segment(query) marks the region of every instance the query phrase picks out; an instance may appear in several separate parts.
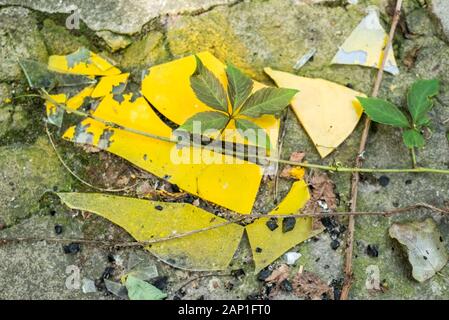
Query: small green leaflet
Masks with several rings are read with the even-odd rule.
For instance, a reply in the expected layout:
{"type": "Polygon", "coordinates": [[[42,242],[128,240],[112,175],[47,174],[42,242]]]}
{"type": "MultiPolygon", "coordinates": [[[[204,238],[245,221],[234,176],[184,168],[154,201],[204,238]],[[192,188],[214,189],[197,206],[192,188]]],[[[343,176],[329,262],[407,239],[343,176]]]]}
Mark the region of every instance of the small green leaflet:
{"type": "Polygon", "coordinates": [[[190,78],[190,84],[198,99],[208,106],[214,109],[221,111],[228,112],[228,105],[227,96],[225,91],[222,85],[212,72],[205,67],[199,58],[195,56],[197,64],[196,69],[194,73],[190,78]]]}
{"type": "Polygon", "coordinates": [[[274,88],[268,87],[270,88],[264,88],[257,91],[251,96],[248,98],[240,110],[240,114],[252,117],[257,118],[265,114],[277,114],[287,107],[297,92],[298,94],[298,90],[292,89],[274,88]]]}
{"type": "Polygon", "coordinates": [[[371,98],[357,97],[361,104],[364,109],[365,113],[374,121],[380,123],[393,126],[405,128],[409,128],[410,126],[409,120],[407,118],[396,106],[387,101],[381,99],[375,98],[371,98]]]}
{"type": "Polygon", "coordinates": [[[128,275],[126,280],[125,285],[128,291],[128,296],[130,300],[161,300],[167,297],[167,294],[166,294],[154,286],[140,279],[130,275],[128,275]]]}
{"type": "Polygon", "coordinates": [[[227,77],[228,81],[228,91],[231,104],[233,111],[236,111],[243,103],[248,98],[252,91],[253,87],[253,81],[247,76],[242,72],[230,63],[228,63],[226,70],[227,77]]]}
{"type": "Polygon", "coordinates": [[[424,147],[425,143],[425,139],[421,133],[414,129],[410,129],[403,132],[403,139],[404,143],[408,148],[412,148],[416,147],[419,148],[424,147]]]}
{"type": "Polygon", "coordinates": [[[425,125],[425,116],[428,111],[432,108],[433,102],[431,98],[435,96],[439,93],[439,88],[440,84],[438,80],[417,80],[411,87],[408,93],[407,101],[408,103],[408,108],[412,117],[413,121],[416,125],[425,125]]]}
{"type": "Polygon", "coordinates": [[[236,127],[240,134],[255,145],[270,150],[271,148],[270,138],[264,130],[253,122],[240,118],[236,118],[235,121],[236,127]]]}
{"type": "Polygon", "coordinates": [[[204,112],[198,113],[188,119],[185,123],[180,126],[177,130],[182,130],[187,131],[192,133],[201,134],[208,130],[215,130],[220,131],[225,128],[226,124],[228,123],[229,119],[228,115],[220,112],[213,111],[204,112]],[[198,132],[194,132],[194,130],[198,130],[198,132]]]}

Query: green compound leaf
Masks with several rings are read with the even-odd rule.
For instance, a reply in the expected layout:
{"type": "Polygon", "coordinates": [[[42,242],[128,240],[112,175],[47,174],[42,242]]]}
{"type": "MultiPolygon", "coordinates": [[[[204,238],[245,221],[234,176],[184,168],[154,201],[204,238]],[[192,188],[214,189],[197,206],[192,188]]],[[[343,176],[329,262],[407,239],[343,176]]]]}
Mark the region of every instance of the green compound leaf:
{"type": "Polygon", "coordinates": [[[228,91],[231,104],[233,111],[236,111],[243,103],[248,98],[252,91],[253,87],[253,81],[247,76],[233,65],[229,62],[227,65],[226,71],[228,82],[228,91]]]}
{"type": "Polygon", "coordinates": [[[247,99],[239,113],[250,117],[257,118],[265,114],[278,114],[289,105],[292,99],[299,91],[294,89],[274,88],[264,88],[257,91],[247,99]]]}
{"type": "Polygon", "coordinates": [[[191,117],[185,123],[180,126],[177,130],[182,130],[187,131],[191,133],[201,134],[208,130],[214,130],[221,131],[225,127],[229,120],[229,116],[225,114],[220,112],[210,111],[198,113],[191,117]],[[198,132],[194,132],[194,130],[198,130],[198,132]]]}
{"type": "Polygon", "coordinates": [[[373,121],[380,123],[397,127],[405,128],[409,128],[410,124],[406,116],[394,105],[387,101],[381,99],[375,98],[371,98],[357,97],[363,107],[365,112],[369,117],[373,121]]]}
{"type": "Polygon", "coordinates": [[[410,129],[403,132],[403,140],[405,144],[408,148],[413,148],[415,147],[420,148],[424,147],[425,143],[425,139],[421,133],[414,129],[410,129]]]}
{"type": "Polygon", "coordinates": [[[415,82],[409,90],[407,99],[408,101],[408,108],[412,117],[413,121],[416,125],[426,125],[426,113],[433,107],[433,102],[431,98],[435,96],[439,93],[439,89],[440,85],[439,81],[434,79],[435,80],[419,80],[415,82]]]}
{"type": "Polygon", "coordinates": [[[197,64],[196,69],[194,73],[190,78],[190,84],[198,99],[208,106],[214,109],[221,111],[228,112],[228,107],[227,96],[225,91],[222,85],[215,75],[209,70],[205,67],[199,58],[195,56],[197,64]]]}
{"type": "Polygon", "coordinates": [[[235,121],[236,127],[240,134],[240,135],[244,136],[247,140],[256,145],[263,148],[270,150],[271,148],[270,138],[263,128],[260,127],[256,124],[248,120],[236,118],[235,121]]]}

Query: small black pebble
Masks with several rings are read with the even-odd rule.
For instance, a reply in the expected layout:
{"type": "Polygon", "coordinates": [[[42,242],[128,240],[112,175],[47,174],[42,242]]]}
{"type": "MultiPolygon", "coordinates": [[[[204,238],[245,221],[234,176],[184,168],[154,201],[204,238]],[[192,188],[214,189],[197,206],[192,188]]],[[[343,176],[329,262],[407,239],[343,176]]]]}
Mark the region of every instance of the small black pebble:
{"type": "Polygon", "coordinates": [[[379,253],[378,250],[378,246],[376,245],[368,245],[366,249],[366,252],[368,256],[373,257],[378,257],[379,253]]]}
{"type": "Polygon", "coordinates": [[[168,277],[166,276],[159,276],[157,277],[152,279],[150,282],[152,285],[161,290],[164,291],[167,289],[168,283],[168,277]]]}
{"type": "Polygon", "coordinates": [[[114,268],[109,266],[107,267],[106,267],[101,276],[101,279],[109,279],[113,276],[114,272],[114,268]]]}
{"type": "Polygon", "coordinates": [[[63,232],[63,227],[60,225],[55,225],[54,229],[56,234],[59,235],[63,232]]]}
{"type": "Polygon", "coordinates": [[[268,269],[264,269],[260,271],[258,275],[258,280],[261,281],[265,281],[265,279],[266,279],[271,275],[272,271],[268,269]]]}
{"type": "Polygon", "coordinates": [[[410,179],[409,179],[405,181],[405,184],[408,185],[412,184],[412,180],[410,179]]]}
{"type": "Polygon", "coordinates": [[[423,259],[425,260],[429,259],[425,256],[423,256],[423,259]]]}
{"type": "Polygon", "coordinates": [[[333,240],[330,245],[333,250],[337,250],[340,246],[340,242],[337,240],[333,240]]]}
{"type": "Polygon", "coordinates": [[[242,269],[236,269],[238,270],[233,270],[231,271],[231,275],[236,278],[239,278],[245,276],[245,271],[242,269]]]}
{"type": "Polygon", "coordinates": [[[293,230],[295,226],[296,222],[296,220],[297,219],[289,217],[291,218],[284,218],[282,222],[282,232],[285,233],[286,233],[293,230]]]}
{"type": "Polygon", "coordinates": [[[180,191],[179,187],[175,184],[172,184],[171,186],[173,194],[174,193],[179,193],[180,191]]]}
{"type": "Polygon", "coordinates": [[[111,253],[109,253],[107,257],[107,259],[109,263],[113,263],[115,262],[115,258],[113,254],[111,253]]]}
{"type": "Polygon", "coordinates": [[[282,290],[287,291],[285,292],[289,292],[293,291],[293,287],[290,281],[286,279],[283,281],[282,281],[280,285],[282,290]]]}
{"type": "Polygon", "coordinates": [[[384,175],[382,176],[378,179],[379,184],[383,187],[389,186],[388,185],[390,182],[390,178],[384,175]]]}
{"type": "Polygon", "coordinates": [[[266,223],[267,227],[272,231],[273,231],[278,228],[277,218],[273,218],[269,220],[266,223]]]}
{"type": "Polygon", "coordinates": [[[76,243],[71,243],[68,245],[63,246],[64,253],[67,254],[75,254],[79,252],[80,250],[80,244],[76,243]]]}
{"type": "Polygon", "coordinates": [[[51,216],[55,216],[56,212],[55,210],[50,210],[50,214],[51,216]]]}
{"type": "Polygon", "coordinates": [[[263,251],[262,248],[258,247],[257,246],[255,250],[257,254],[258,253],[261,253],[263,251]]]}
{"type": "Polygon", "coordinates": [[[163,210],[163,207],[161,205],[157,205],[156,207],[155,205],[155,209],[161,211],[163,210]]]}

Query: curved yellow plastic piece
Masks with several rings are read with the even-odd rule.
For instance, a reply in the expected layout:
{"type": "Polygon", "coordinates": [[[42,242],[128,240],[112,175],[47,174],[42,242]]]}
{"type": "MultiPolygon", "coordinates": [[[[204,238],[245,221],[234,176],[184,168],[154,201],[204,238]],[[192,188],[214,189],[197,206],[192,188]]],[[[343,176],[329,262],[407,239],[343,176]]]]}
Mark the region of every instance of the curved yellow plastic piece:
{"type": "MultiPolygon", "coordinates": [[[[388,41],[388,36],[380,23],[377,10],[372,9],[354,30],[339,49],[332,61],[332,64],[353,64],[376,68],[380,68],[383,58],[383,51],[388,41]]],[[[387,61],[384,70],[394,75],[399,74],[399,70],[395,59],[393,49],[390,48],[387,61]]]]}
{"type": "Polygon", "coordinates": [[[304,180],[294,182],[289,192],[280,204],[267,215],[267,218],[260,218],[245,228],[249,239],[255,264],[255,272],[257,273],[278,258],[288,250],[299,243],[316,234],[312,232],[312,218],[297,218],[292,230],[284,233],[283,227],[284,219],[269,218],[270,215],[281,215],[298,214],[298,211],[303,208],[310,198],[308,187],[304,180]]]}
{"type": "MultiPolygon", "coordinates": [[[[244,214],[250,213],[258,191],[263,173],[263,168],[255,164],[239,160],[233,157],[194,147],[179,148],[173,143],[155,139],[120,129],[108,127],[101,123],[92,119],[86,119],[76,126],[71,127],[64,134],[63,138],[79,143],[86,143],[115,154],[169,182],[178,185],[181,189],[236,212],[244,214]]],[[[171,137],[171,129],[162,122],[143,98],[138,98],[132,103],[130,95],[123,95],[124,101],[120,103],[114,100],[113,95],[107,95],[92,114],[101,118],[132,129],[165,137],[171,137]]]]}
{"type": "Polygon", "coordinates": [[[319,153],[323,158],[330,154],[336,148],[352,133],[361,117],[363,110],[356,97],[360,96],[364,97],[364,94],[332,82],[322,79],[315,79],[297,76],[289,73],[273,70],[270,68],[265,68],[265,72],[272,78],[279,87],[298,89],[299,91],[293,99],[291,105],[299,120],[313,142],[319,153]]]}
{"type": "MultiPolygon", "coordinates": [[[[196,68],[196,58],[192,55],[190,56],[152,67],[148,71],[142,82],[142,94],[151,102],[154,107],[166,117],[177,124],[181,125],[188,119],[198,112],[213,111],[212,109],[200,101],[196,96],[190,85],[190,77],[194,72],[196,68]]],[[[202,52],[197,55],[203,63],[220,81],[225,89],[227,84],[225,65],[209,52],[202,52]]],[[[276,150],[279,131],[280,121],[273,116],[266,115],[257,119],[250,119],[255,123],[267,131],[271,141],[272,148],[276,150]]],[[[228,131],[222,140],[235,143],[254,145],[246,140],[236,131],[233,121],[227,127],[228,131]]],[[[253,92],[265,87],[262,83],[254,82],[254,87],[253,92]]]]}
{"type": "MultiPolygon", "coordinates": [[[[169,203],[92,193],[58,193],[58,195],[65,204],[71,208],[95,213],[111,221],[124,229],[139,242],[150,241],[211,227],[225,223],[225,220],[192,205],[183,203],[169,203]]],[[[233,223],[179,238],[151,244],[144,247],[163,261],[178,268],[197,271],[216,270],[222,270],[227,268],[240,242],[244,228],[233,223]]]]}
{"type": "Polygon", "coordinates": [[[91,93],[93,92],[94,87],[92,86],[88,86],[72,97],[68,99],[67,100],[66,104],[69,109],[71,109],[76,110],[82,106],[85,101],[86,98],[91,97],[91,93]]]}
{"type": "Polygon", "coordinates": [[[126,86],[127,81],[129,76],[129,73],[124,73],[122,74],[109,76],[105,76],[101,78],[99,82],[93,91],[91,95],[94,98],[102,97],[108,95],[106,94],[115,93],[113,88],[119,88],[120,92],[117,93],[122,93],[122,92],[126,86]],[[123,86],[123,89],[118,87],[123,86]]]}
{"type": "Polygon", "coordinates": [[[83,75],[90,76],[97,76],[116,75],[122,73],[119,69],[115,67],[105,59],[98,55],[84,48],[81,48],[76,51],[66,56],[54,55],[49,57],[48,69],[57,72],[83,75]]]}

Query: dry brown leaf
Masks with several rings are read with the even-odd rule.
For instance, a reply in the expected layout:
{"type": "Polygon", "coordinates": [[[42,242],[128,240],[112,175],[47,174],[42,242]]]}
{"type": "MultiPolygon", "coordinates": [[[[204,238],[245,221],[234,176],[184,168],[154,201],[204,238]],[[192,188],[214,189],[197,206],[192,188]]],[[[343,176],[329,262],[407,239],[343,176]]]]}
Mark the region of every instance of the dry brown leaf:
{"type": "Polygon", "coordinates": [[[295,293],[298,297],[306,299],[315,300],[322,300],[323,298],[332,299],[333,297],[333,292],[332,288],[328,285],[315,274],[311,272],[306,271],[302,271],[297,274],[293,279],[292,285],[295,293]]]}
{"type": "Polygon", "coordinates": [[[289,273],[290,269],[287,264],[282,264],[276,269],[272,272],[270,276],[265,279],[265,282],[268,282],[278,284],[282,283],[285,280],[289,277],[289,273]]]}
{"type": "Polygon", "coordinates": [[[409,69],[411,69],[414,65],[416,61],[418,55],[421,49],[420,47],[414,47],[414,48],[408,51],[405,56],[403,60],[403,64],[409,69]]]}
{"type": "Polygon", "coordinates": [[[328,212],[333,212],[337,207],[337,199],[334,190],[335,185],[330,179],[326,173],[315,172],[309,179],[309,183],[311,187],[311,198],[306,206],[304,211],[313,213],[328,212]]]}
{"type": "Polygon", "coordinates": [[[298,162],[302,162],[305,157],[305,153],[303,152],[293,152],[290,157],[290,161],[298,162]]]}

